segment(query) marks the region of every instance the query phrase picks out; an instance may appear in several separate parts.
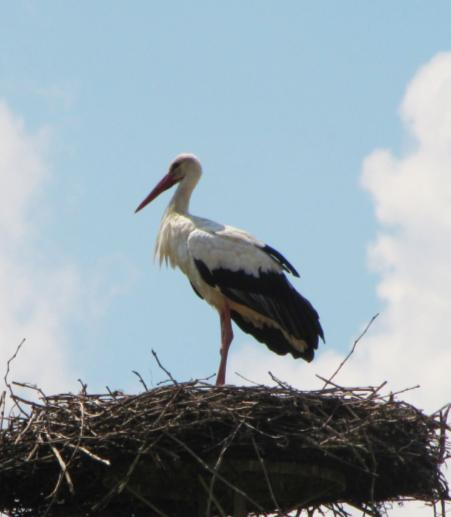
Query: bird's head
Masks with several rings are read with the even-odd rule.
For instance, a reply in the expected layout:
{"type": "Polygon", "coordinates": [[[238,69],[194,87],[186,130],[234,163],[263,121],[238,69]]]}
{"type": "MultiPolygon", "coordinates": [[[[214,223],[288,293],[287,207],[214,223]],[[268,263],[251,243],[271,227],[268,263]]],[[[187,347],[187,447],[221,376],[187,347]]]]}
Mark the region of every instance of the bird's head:
{"type": "Polygon", "coordinates": [[[171,164],[167,173],[135,210],[135,213],[142,209],[164,191],[170,188],[176,184],[184,180],[194,186],[200,178],[202,170],[201,165],[197,157],[192,154],[179,154],[171,164]]]}

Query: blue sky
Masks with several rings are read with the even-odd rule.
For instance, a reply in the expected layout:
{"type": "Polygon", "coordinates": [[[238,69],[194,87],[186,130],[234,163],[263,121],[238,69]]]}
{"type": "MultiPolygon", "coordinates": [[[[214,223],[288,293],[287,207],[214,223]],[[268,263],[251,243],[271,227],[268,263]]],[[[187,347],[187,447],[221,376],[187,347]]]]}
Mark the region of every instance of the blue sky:
{"type": "MultiPolygon", "coordinates": [[[[131,388],[134,382],[129,370],[138,369],[155,383],[163,377],[149,355],[152,346],[175,376],[182,380],[214,373],[218,358],[219,326],[215,312],[196,298],[180,272],[160,271],[151,258],[160,217],[170,196],[164,196],[137,216],[132,211],[164,173],[170,160],[182,150],[196,153],[204,165],[204,176],[191,202],[194,213],[247,229],[285,254],[301,272],[301,280],[294,283],[318,307],[327,338],[326,348],[343,352],[373,314],[385,308],[376,292],[378,276],[368,268],[367,251],[378,230],[373,201],[361,186],[362,162],[375,149],[388,147],[401,155],[410,145],[397,113],[407,85],[420,66],[451,45],[449,26],[451,7],[448,2],[305,2],[301,1],[195,2],[43,2],[19,1],[3,4],[0,25],[0,97],[15,118],[22,120],[26,134],[45,133],[42,155],[48,174],[30,198],[26,211],[34,226],[28,256],[20,259],[45,273],[71,266],[79,283],[72,313],[64,316],[65,351],[70,363],[69,372],[98,388],[106,384],[131,388]]],[[[234,350],[251,340],[237,331],[234,350]]],[[[29,348],[33,346],[33,335],[27,335],[29,348]]]]}
{"type": "MultiPolygon", "coordinates": [[[[152,347],[177,380],[213,375],[218,365],[219,325],[217,314],[194,295],[182,273],[158,268],[152,259],[154,242],[169,195],[164,195],[136,216],[134,210],[179,152],[195,152],[203,163],[204,175],[192,199],[192,213],[244,228],[282,252],[302,274],[294,283],[319,310],[327,339],[313,364],[278,357],[236,329],[228,376],[229,382],[243,382],[234,371],[260,382],[268,382],[267,370],[303,389],[315,386],[315,374],[330,375],[372,315],[382,312],[338,380],[344,384],[378,384],[386,379],[390,390],[421,384],[422,388],[402,396],[431,411],[450,400],[451,272],[451,150],[451,4],[447,1],[264,1],[68,2],[2,1],[0,24],[0,359],[4,364],[22,338],[28,339],[14,365],[13,377],[37,383],[48,391],[77,390],[79,377],[94,391],[107,386],[133,391],[141,389],[131,370],[139,370],[150,386],[165,378],[149,354],[152,347]]],[[[414,514],[409,506],[407,515],[426,515],[424,507],[414,514]]]]}

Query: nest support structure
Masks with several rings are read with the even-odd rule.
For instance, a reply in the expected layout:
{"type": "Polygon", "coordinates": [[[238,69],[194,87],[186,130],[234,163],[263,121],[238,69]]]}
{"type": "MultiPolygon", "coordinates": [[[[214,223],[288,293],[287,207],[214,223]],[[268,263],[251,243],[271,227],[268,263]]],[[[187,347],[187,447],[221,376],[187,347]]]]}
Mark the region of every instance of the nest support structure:
{"type": "Polygon", "coordinates": [[[374,388],[332,388],[308,392],[298,391],[282,383],[275,387],[213,387],[203,382],[165,385],[133,396],[113,391],[107,394],[62,394],[49,397],[40,392],[40,402],[15,398],[20,411],[4,418],[0,435],[0,510],[10,516],[39,515],[74,517],[91,515],[126,516],[206,516],[285,515],[289,512],[328,507],[340,515],[343,502],[377,515],[386,501],[398,501],[411,498],[437,503],[448,499],[448,487],[440,469],[449,454],[447,410],[429,416],[392,396],[383,396],[374,388]]]}

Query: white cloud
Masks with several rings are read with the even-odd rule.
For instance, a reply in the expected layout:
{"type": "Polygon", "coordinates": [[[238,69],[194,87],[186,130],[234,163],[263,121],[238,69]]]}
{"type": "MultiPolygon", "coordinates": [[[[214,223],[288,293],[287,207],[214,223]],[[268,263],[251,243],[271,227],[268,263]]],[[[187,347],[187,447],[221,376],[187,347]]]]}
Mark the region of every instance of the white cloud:
{"type": "Polygon", "coordinates": [[[412,149],[404,156],[398,158],[388,151],[375,151],[364,162],[362,178],[363,186],[370,192],[376,207],[376,215],[381,227],[379,235],[370,250],[370,265],[381,274],[377,292],[386,304],[380,323],[367,341],[365,359],[371,365],[377,365],[377,372],[393,383],[409,385],[419,383],[422,388],[407,397],[431,411],[451,400],[451,345],[451,267],[451,152],[451,53],[441,53],[421,68],[408,86],[401,108],[402,119],[413,141],[412,149]]]}
{"type": "Polygon", "coordinates": [[[27,135],[23,126],[23,122],[12,114],[5,103],[0,102],[0,193],[1,197],[0,212],[0,237],[3,245],[16,246],[25,238],[30,223],[29,212],[30,203],[36,190],[46,178],[48,174],[41,156],[47,131],[43,129],[34,136],[27,135]]]}
{"type": "MultiPolygon", "coordinates": [[[[409,84],[401,106],[401,117],[411,141],[409,151],[402,156],[397,156],[388,150],[376,150],[364,160],[362,175],[362,185],[371,195],[380,227],[378,235],[369,252],[369,264],[379,275],[378,294],[384,303],[383,311],[370,332],[360,344],[355,354],[339,375],[336,382],[347,385],[378,384],[387,379],[390,389],[394,390],[420,384],[421,388],[405,394],[404,398],[428,411],[434,411],[451,400],[451,143],[451,53],[440,53],[421,68],[409,84]]],[[[268,370],[296,386],[306,388],[321,385],[314,377],[314,371],[328,377],[343,358],[330,350],[322,352],[314,363],[307,365],[288,359],[280,359],[255,345],[232,353],[229,372],[238,371],[247,377],[262,382],[268,382],[268,370]]],[[[393,510],[395,514],[408,511],[410,515],[430,515],[430,508],[407,505],[404,510],[393,510]]]]}
{"type": "Polygon", "coordinates": [[[39,248],[39,228],[36,222],[39,218],[39,212],[44,210],[45,202],[41,197],[42,190],[50,174],[45,158],[45,151],[48,139],[48,131],[44,128],[34,134],[29,133],[20,119],[14,115],[5,103],[0,101],[0,319],[0,371],[3,377],[7,359],[11,357],[22,338],[26,338],[27,342],[19,356],[13,364],[11,377],[18,380],[37,383],[47,391],[67,388],[69,367],[66,352],[67,341],[64,326],[69,316],[79,303],[79,274],[73,266],[66,264],[58,266],[46,264],[45,253],[39,248]]]}

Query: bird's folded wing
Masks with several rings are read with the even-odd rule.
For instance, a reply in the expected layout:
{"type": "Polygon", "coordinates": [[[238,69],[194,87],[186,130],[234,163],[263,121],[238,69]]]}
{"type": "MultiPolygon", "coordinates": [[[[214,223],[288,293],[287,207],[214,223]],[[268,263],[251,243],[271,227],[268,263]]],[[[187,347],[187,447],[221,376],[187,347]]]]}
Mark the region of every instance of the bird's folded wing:
{"type": "Polygon", "coordinates": [[[192,232],[188,239],[188,249],[193,259],[202,261],[209,270],[225,269],[231,272],[243,272],[256,278],[263,272],[270,272],[282,273],[283,265],[275,257],[264,250],[265,245],[243,231],[228,227],[224,227],[221,231],[214,232],[198,229],[192,232]]]}
{"type": "Polygon", "coordinates": [[[219,288],[221,292],[231,300],[247,307],[271,320],[295,337],[307,340],[317,346],[318,334],[322,335],[318,321],[318,315],[310,303],[291,286],[283,272],[283,266],[264,251],[257,243],[253,243],[246,238],[241,240],[236,235],[230,237],[200,230],[195,230],[188,239],[188,249],[203,280],[210,285],[219,288]]]}

